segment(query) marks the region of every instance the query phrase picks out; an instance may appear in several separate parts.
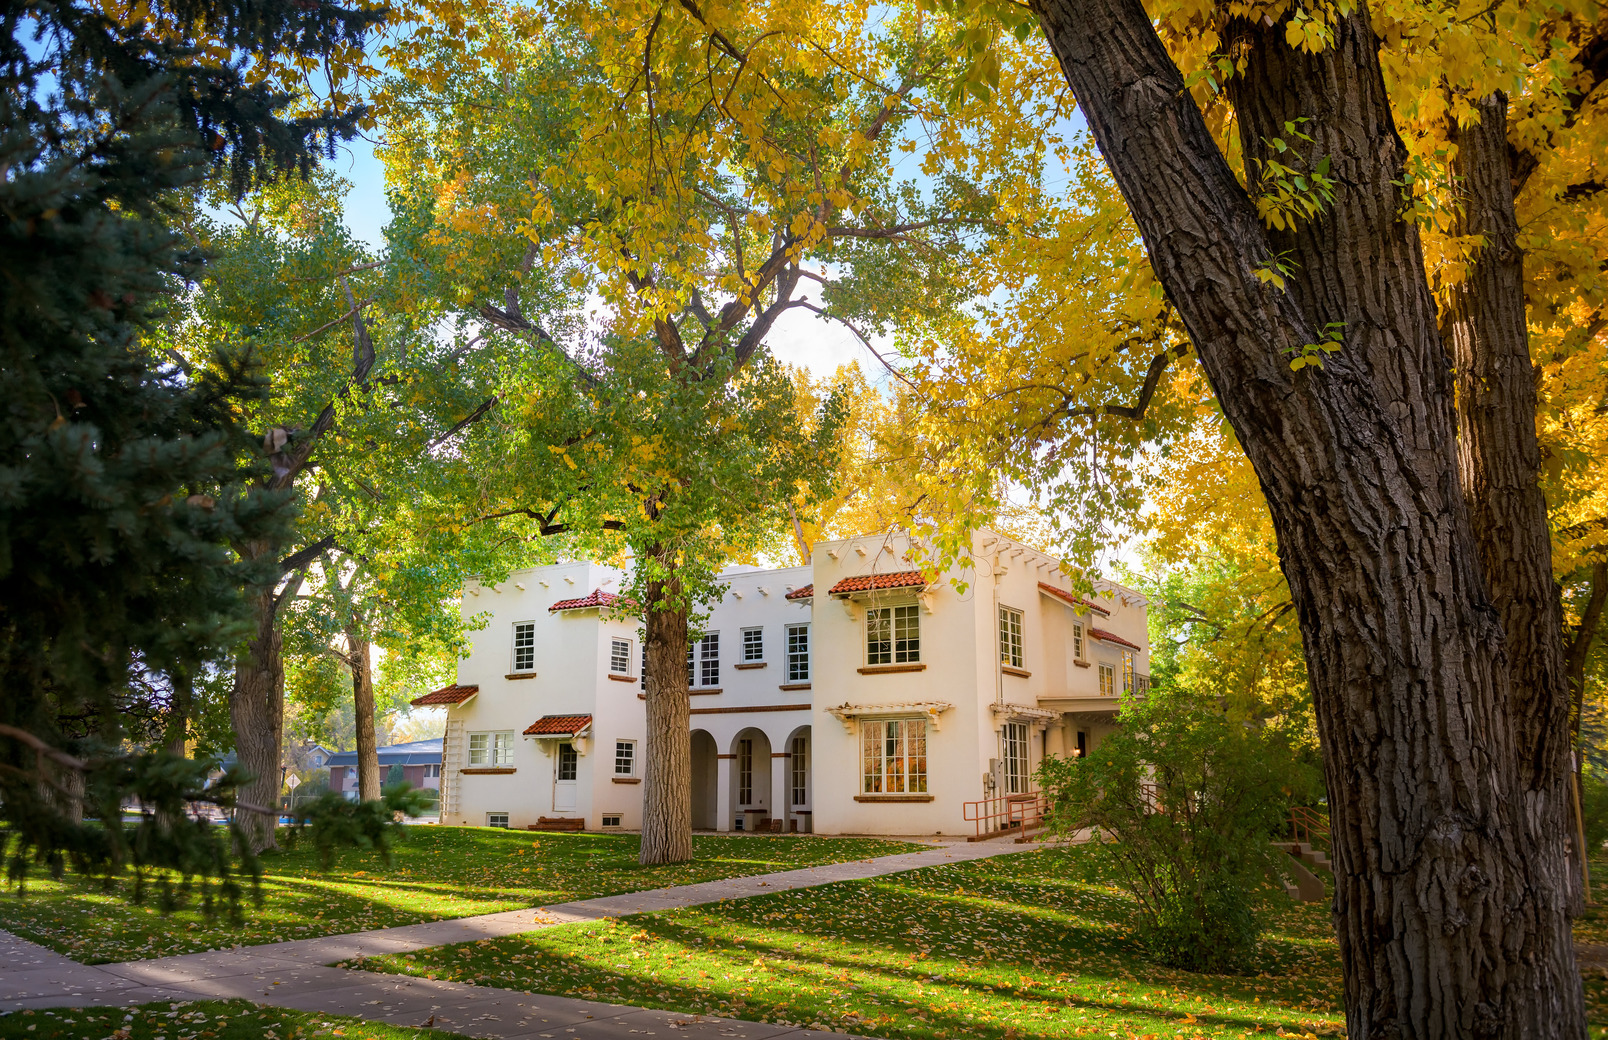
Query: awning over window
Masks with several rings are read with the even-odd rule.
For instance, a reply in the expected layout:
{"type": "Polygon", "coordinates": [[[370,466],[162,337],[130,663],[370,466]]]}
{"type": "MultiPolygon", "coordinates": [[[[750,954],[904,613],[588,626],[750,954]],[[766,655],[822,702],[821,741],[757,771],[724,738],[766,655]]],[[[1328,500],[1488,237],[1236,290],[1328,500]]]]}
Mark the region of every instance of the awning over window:
{"type": "Polygon", "coordinates": [[[787,593],[785,597],[788,600],[799,600],[813,598],[814,591],[813,587],[813,583],[811,583],[787,593]]]}
{"type": "Polygon", "coordinates": [[[1105,616],[1109,617],[1111,612],[1107,609],[1045,582],[1039,582],[1038,587],[1040,591],[1057,599],[1075,608],[1085,608],[1105,616]]]}
{"type": "Polygon", "coordinates": [[[562,600],[555,603],[549,608],[551,612],[556,612],[575,609],[604,608],[611,607],[620,601],[621,597],[615,594],[606,592],[601,589],[594,589],[590,594],[584,597],[562,600]]]}
{"type": "Polygon", "coordinates": [[[1090,628],[1089,633],[1092,638],[1105,642],[1113,643],[1137,651],[1142,651],[1142,647],[1110,632],[1096,628],[1090,628]]]}
{"type": "Polygon", "coordinates": [[[412,700],[411,705],[416,707],[450,705],[462,704],[477,694],[479,689],[478,685],[458,685],[454,684],[434,691],[412,700]]]}
{"type": "Polygon", "coordinates": [[[990,706],[994,714],[1010,721],[1031,722],[1043,723],[1058,720],[1061,714],[1060,712],[1035,706],[1030,706],[1008,703],[994,703],[990,706]]]}
{"type": "Polygon", "coordinates": [[[583,715],[550,715],[539,718],[522,732],[527,736],[550,737],[569,737],[581,734],[591,726],[593,716],[589,714],[583,715]]]}
{"type": "Polygon", "coordinates": [[[920,570],[900,572],[872,574],[846,578],[842,579],[831,588],[829,595],[840,596],[861,592],[890,589],[913,588],[924,588],[928,583],[920,570]]]}
{"type": "Polygon", "coordinates": [[[826,709],[828,713],[838,718],[849,732],[854,732],[856,720],[884,717],[898,717],[925,716],[936,731],[940,728],[939,717],[942,713],[954,709],[954,704],[947,702],[926,701],[885,704],[861,705],[844,704],[826,709]]]}

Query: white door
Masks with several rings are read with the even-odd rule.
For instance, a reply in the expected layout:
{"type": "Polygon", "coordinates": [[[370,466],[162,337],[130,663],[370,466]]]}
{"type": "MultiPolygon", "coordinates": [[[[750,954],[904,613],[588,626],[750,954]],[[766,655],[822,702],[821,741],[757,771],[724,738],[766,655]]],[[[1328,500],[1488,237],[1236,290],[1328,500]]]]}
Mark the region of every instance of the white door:
{"type": "Polygon", "coordinates": [[[578,757],[576,751],[569,742],[558,744],[556,767],[553,808],[560,812],[574,811],[577,803],[577,785],[578,757]]]}

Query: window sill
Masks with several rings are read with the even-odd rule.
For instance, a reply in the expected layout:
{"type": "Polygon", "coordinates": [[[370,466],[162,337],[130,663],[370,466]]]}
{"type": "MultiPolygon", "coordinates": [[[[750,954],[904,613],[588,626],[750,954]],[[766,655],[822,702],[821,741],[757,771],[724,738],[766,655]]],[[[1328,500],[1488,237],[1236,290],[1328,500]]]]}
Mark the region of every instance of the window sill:
{"type": "Polygon", "coordinates": [[[767,667],[768,662],[758,661],[760,662],[744,662],[735,664],[733,667],[738,670],[747,670],[762,669],[767,667]]]}
{"type": "Polygon", "coordinates": [[[1085,660],[1077,660],[1073,662],[1076,667],[1083,668],[1087,668],[1091,667],[1091,663],[1085,660]]]}
{"type": "Polygon", "coordinates": [[[489,775],[512,774],[516,772],[516,767],[464,767],[459,770],[460,774],[482,775],[489,775]]]}
{"type": "Polygon", "coordinates": [[[1002,664],[1001,669],[1002,674],[1025,678],[1030,678],[1032,674],[1030,671],[1020,668],[1002,664]]]}
{"type": "Polygon", "coordinates": [[[928,794],[862,794],[853,796],[856,802],[920,803],[931,802],[935,800],[935,796],[928,794]]]}
{"type": "Polygon", "coordinates": [[[903,664],[895,664],[864,666],[857,669],[858,673],[863,675],[914,672],[924,671],[928,665],[924,663],[905,663],[903,664]]]}
{"type": "Polygon", "coordinates": [[[616,776],[611,778],[612,782],[616,784],[638,784],[642,783],[641,778],[631,777],[624,777],[616,776]]]}
{"type": "Polygon", "coordinates": [[[505,675],[505,680],[516,680],[533,679],[537,677],[537,673],[533,671],[528,672],[510,673],[505,675]]]}
{"type": "Polygon", "coordinates": [[[610,672],[607,676],[609,680],[619,682],[634,683],[638,681],[636,677],[614,673],[610,672]]]}
{"type": "Polygon", "coordinates": [[[812,688],[812,683],[807,681],[805,682],[779,684],[778,689],[782,691],[793,691],[808,690],[812,688]]]}

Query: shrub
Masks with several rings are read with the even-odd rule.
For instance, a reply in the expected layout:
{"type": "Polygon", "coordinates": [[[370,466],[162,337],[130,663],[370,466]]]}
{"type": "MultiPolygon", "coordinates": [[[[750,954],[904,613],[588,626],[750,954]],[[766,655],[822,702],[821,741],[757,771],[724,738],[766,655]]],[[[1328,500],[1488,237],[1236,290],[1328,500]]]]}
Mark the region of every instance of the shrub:
{"type": "Polygon", "coordinates": [[[1284,831],[1289,805],[1308,801],[1317,792],[1317,774],[1280,731],[1230,720],[1214,703],[1182,693],[1160,693],[1126,707],[1119,717],[1121,727],[1083,759],[1046,759],[1038,776],[1051,801],[1050,830],[1063,836],[1092,827],[1090,867],[1128,892],[1138,905],[1138,935],[1151,957],[1168,966],[1196,971],[1241,972],[1252,970],[1266,897],[1283,891],[1274,883],[1283,869],[1283,856],[1270,843],[1284,831]]]}

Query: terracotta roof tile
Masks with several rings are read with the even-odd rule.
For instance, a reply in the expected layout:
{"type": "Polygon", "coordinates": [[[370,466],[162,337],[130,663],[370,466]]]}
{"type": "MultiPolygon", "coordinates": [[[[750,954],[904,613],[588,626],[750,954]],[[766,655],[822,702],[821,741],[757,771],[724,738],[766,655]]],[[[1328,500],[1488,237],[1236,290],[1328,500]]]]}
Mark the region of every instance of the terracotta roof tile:
{"type": "Polygon", "coordinates": [[[588,596],[558,601],[549,608],[551,612],[575,609],[610,607],[616,604],[620,599],[618,595],[606,592],[600,589],[595,589],[588,596]]]}
{"type": "Polygon", "coordinates": [[[785,599],[790,600],[796,600],[808,598],[812,598],[814,594],[813,584],[808,584],[786,594],[785,599]]]}
{"type": "Polygon", "coordinates": [[[1126,647],[1136,651],[1142,651],[1142,647],[1110,632],[1097,628],[1090,627],[1089,633],[1092,638],[1126,647]]]}
{"type": "Polygon", "coordinates": [[[411,705],[416,707],[440,705],[457,705],[476,695],[479,689],[478,685],[449,685],[412,700],[411,705]]]}
{"type": "Polygon", "coordinates": [[[1061,600],[1075,607],[1082,607],[1098,612],[1103,615],[1110,616],[1111,611],[1099,605],[1081,598],[1047,583],[1039,582],[1037,586],[1040,590],[1061,600]]]}
{"type": "Polygon", "coordinates": [[[841,580],[832,587],[829,594],[838,595],[856,592],[886,589],[909,588],[921,588],[926,586],[927,582],[921,571],[911,571],[873,574],[846,578],[841,580]]]}
{"type": "Polygon", "coordinates": [[[589,714],[583,715],[550,715],[541,717],[523,731],[524,735],[572,735],[581,731],[591,724],[593,716],[589,714]]]}

